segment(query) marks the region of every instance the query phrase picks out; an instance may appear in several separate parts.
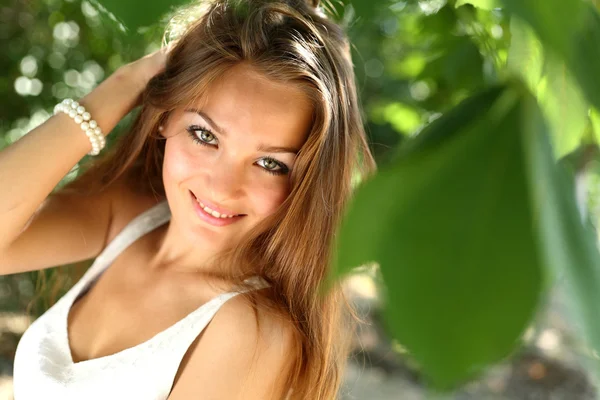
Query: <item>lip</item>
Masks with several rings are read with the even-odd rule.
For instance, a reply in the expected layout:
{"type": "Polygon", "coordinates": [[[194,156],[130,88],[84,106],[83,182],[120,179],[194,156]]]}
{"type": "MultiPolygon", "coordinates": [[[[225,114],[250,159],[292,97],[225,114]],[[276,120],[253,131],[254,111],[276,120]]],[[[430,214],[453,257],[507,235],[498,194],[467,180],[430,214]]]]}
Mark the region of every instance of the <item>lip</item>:
{"type": "MultiPolygon", "coordinates": [[[[190,190],[190,196],[192,203],[194,209],[199,218],[210,224],[214,226],[224,226],[229,225],[239,220],[245,216],[243,215],[237,216],[230,218],[217,218],[208,213],[202,209],[193,193],[190,190]]],[[[230,215],[236,213],[227,213],[226,209],[224,213],[221,209],[214,209],[221,214],[225,214],[230,215]]],[[[211,204],[208,204],[201,200],[204,205],[212,209],[211,204]]]]}
{"type": "Polygon", "coordinates": [[[203,199],[199,199],[191,192],[194,197],[195,198],[205,206],[211,209],[212,210],[219,212],[219,214],[232,215],[241,214],[243,213],[238,213],[231,210],[220,207],[214,204],[203,199]]]}

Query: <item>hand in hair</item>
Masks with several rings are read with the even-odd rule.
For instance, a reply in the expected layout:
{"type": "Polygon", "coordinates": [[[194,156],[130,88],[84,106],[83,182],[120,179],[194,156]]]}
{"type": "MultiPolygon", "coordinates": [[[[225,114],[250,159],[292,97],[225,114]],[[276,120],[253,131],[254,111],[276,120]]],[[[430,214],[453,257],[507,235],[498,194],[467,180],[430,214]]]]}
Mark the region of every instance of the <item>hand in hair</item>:
{"type": "Polygon", "coordinates": [[[140,93],[144,90],[149,80],[164,70],[168,54],[172,46],[164,47],[137,60],[121,67],[122,73],[134,82],[140,93]]]}

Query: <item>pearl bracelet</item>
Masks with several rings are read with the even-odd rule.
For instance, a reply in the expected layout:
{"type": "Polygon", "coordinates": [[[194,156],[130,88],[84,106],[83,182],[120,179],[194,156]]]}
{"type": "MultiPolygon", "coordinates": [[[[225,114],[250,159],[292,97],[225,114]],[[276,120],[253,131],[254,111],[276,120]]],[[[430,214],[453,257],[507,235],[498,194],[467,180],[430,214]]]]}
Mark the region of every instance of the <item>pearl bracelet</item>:
{"type": "Polygon", "coordinates": [[[94,156],[99,154],[101,150],[105,147],[106,141],[101,129],[95,120],[91,119],[90,113],[86,111],[84,107],[74,100],[67,98],[55,106],[54,111],[54,116],[60,112],[64,112],[76,122],[81,128],[83,130],[90,141],[93,149],[87,154],[94,156]]]}

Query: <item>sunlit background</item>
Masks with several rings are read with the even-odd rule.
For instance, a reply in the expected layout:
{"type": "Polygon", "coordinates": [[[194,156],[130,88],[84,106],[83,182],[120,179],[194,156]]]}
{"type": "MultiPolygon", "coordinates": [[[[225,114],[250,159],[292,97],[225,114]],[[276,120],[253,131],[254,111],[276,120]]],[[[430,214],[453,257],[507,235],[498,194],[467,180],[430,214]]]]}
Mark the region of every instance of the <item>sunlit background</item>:
{"type": "MultiPolygon", "coordinates": [[[[406,138],[418,133],[423,126],[483,86],[498,81],[500,68],[506,61],[510,37],[507,18],[500,10],[480,11],[469,6],[455,7],[455,0],[394,1],[384,10],[373,10],[370,22],[357,18],[353,9],[338,7],[340,18],[347,22],[354,46],[354,57],[360,93],[373,150],[380,165],[385,165],[395,148],[406,138]]],[[[93,3],[76,0],[5,0],[0,7],[0,94],[0,148],[6,147],[49,118],[53,106],[63,98],[81,98],[120,66],[158,48],[163,34],[159,25],[135,34],[124,32],[122,27],[93,3]]],[[[571,323],[565,311],[561,291],[557,288],[556,293],[544,306],[535,322],[524,334],[525,345],[504,362],[451,394],[434,396],[451,399],[596,399],[594,385],[585,368],[586,359],[599,357],[598,353],[583,348],[574,337],[571,323]]],[[[366,322],[359,331],[342,394],[342,399],[424,399],[426,394],[418,366],[400,345],[388,339],[382,322],[379,277],[375,266],[349,279],[347,288],[366,322]]],[[[58,280],[64,292],[88,266],[84,263],[41,272],[0,277],[0,399],[12,399],[12,361],[18,339],[33,318],[42,313],[62,291],[52,292],[58,280]]],[[[591,168],[584,201],[594,214],[598,209],[596,172],[591,168]]],[[[65,179],[73,179],[77,173],[75,169],[65,179]]]]}

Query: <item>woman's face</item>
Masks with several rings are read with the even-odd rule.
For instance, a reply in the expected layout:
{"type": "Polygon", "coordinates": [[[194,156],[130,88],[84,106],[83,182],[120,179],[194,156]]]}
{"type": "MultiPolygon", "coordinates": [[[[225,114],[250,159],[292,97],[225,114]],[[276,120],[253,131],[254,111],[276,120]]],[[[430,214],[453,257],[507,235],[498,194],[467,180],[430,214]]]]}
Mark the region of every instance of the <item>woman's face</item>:
{"type": "Polygon", "coordinates": [[[304,143],[311,126],[313,108],[307,96],[296,85],[273,82],[262,76],[247,65],[243,64],[233,68],[211,87],[202,101],[192,107],[173,111],[162,133],[167,138],[163,168],[163,180],[172,215],[172,221],[191,243],[209,244],[212,250],[217,251],[233,245],[256,224],[276,211],[289,194],[289,176],[294,167],[296,153],[304,143]]]}

